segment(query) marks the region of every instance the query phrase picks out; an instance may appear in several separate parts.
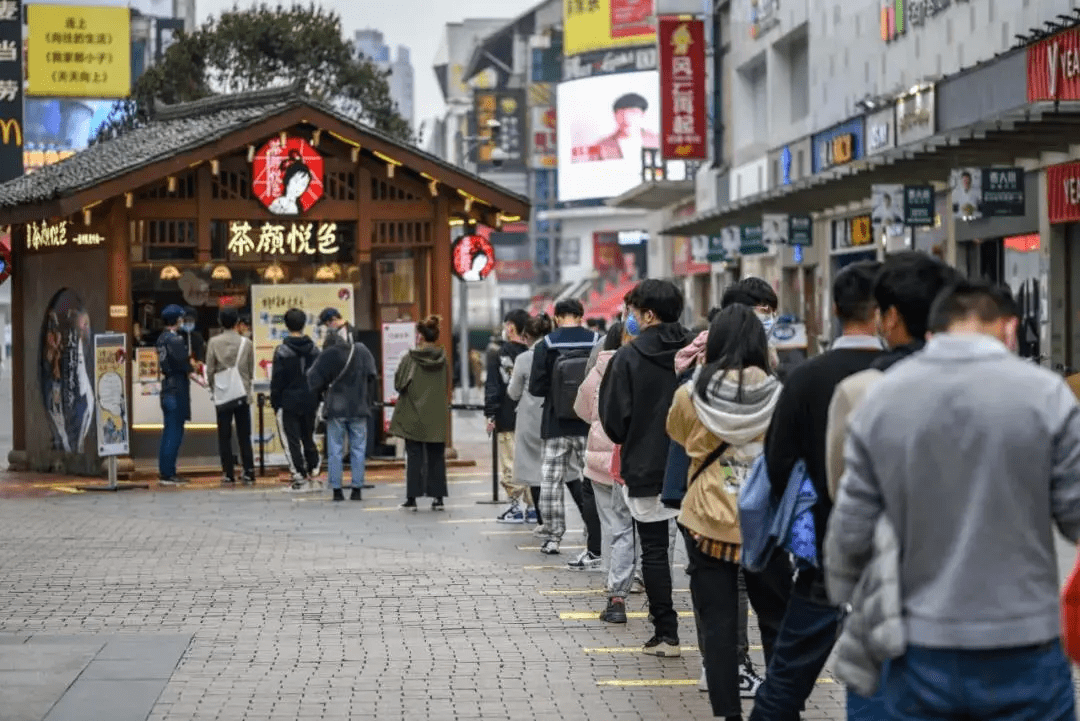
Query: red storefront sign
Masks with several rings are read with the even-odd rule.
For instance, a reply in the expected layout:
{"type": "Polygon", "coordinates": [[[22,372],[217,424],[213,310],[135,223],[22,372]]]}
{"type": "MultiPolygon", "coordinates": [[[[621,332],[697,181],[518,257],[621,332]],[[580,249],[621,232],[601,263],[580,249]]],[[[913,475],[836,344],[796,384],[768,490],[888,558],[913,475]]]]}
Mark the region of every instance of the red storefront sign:
{"type": "Polygon", "coordinates": [[[663,159],[684,160],[703,160],[707,158],[706,135],[706,75],[704,25],[702,21],[668,17],[660,17],[658,33],[661,80],[661,150],[663,159]]]}
{"type": "Polygon", "coordinates": [[[252,183],[254,194],[274,215],[298,216],[310,209],[323,195],[324,167],[323,158],[304,138],[285,136],[284,140],[275,137],[261,147],[254,157],[252,165],[252,183]]]}
{"type": "Polygon", "coordinates": [[[1047,168],[1047,201],[1050,223],[1056,223],[1075,222],[1080,221],[1080,162],[1072,162],[1047,168]]]}
{"type": "Polygon", "coordinates": [[[653,0],[611,0],[610,8],[611,22],[611,38],[633,37],[641,35],[650,35],[652,31],[650,19],[653,13],[653,0]]]}
{"type": "Polygon", "coordinates": [[[620,271],[622,267],[622,254],[618,242],[618,234],[611,232],[593,232],[593,265],[595,270],[602,275],[611,271],[620,271]]]}
{"type": "Polygon", "coordinates": [[[1029,102],[1056,100],[1080,100],[1080,28],[1073,28],[1056,34],[1030,46],[1027,52],[1027,96],[1029,102]]]}

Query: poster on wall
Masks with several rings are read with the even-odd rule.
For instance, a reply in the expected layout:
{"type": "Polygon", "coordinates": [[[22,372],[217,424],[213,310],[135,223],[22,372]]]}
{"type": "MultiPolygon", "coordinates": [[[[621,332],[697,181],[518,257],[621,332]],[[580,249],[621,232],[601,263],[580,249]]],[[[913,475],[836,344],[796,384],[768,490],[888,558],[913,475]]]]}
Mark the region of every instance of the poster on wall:
{"type": "Polygon", "coordinates": [[[112,333],[94,335],[95,385],[97,392],[96,412],[98,445],[98,455],[102,457],[128,455],[130,445],[127,394],[127,352],[125,335],[112,333]]]}
{"type": "Polygon", "coordinates": [[[793,215],[789,217],[789,229],[788,242],[794,246],[812,246],[813,224],[811,216],[807,215],[793,215]]]}
{"type": "Polygon", "coordinates": [[[131,93],[131,10],[126,7],[108,7],[32,4],[28,6],[27,21],[28,42],[26,56],[28,68],[27,92],[31,95],[49,97],[100,98],[127,98],[131,93]]]}
{"type": "Polygon", "coordinates": [[[47,308],[42,324],[39,348],[39,386],[51,433],[53,450],[79,454],[84,451],[86,437],[93,424],[94,408],[94,387],[91,379],[93,351],[90,316],[79,295],[74,290],[63,288],[54,295],[47,308]]]}
{"type": "Polygon", "coordinates": [[[570,56],[589,51],[649,44],[655,42],[655,30],[651,19],[654,13],[654,0],[567,0],[563,3],[564,55],[570,56]]]}
{"type": "Polygon", "coordinates": [[[952,209],[955,217],[962,220],[974,220],[982,217],[981,205],[982,201],[982,173],[980,168],[961,168],[952,170],[950,181],[952,209]]]}
{"type": "MultiPolygon", "coordinates": [[[[274,351],[288,334],[283,315],[291,308],[299,308],[307,314],[307,324],[305,331],[315,342],[317,347],[322,347],[328,331],[327,327],[317,325],[318,315],[326,308],[337,308],[345,322],[353,325],[355,320],[354,305],[354,287],[350,284],[316,284],[274,285],[259,284],[251,286],[252,337],[255,348],[255,371],[252,384],[256,392],[268,392],[274,351]]],[[[266,465],[285,465],[286,457],[276,419],[270,405],[262,408],[266,465]]],[[[252,427],[259,428],[257,416],[252,427]]]]}
{"type": "Polygon", "coordinates": [[[416,347],[416,327],[414,323],[383,323],[382,328],[382,376],[384,412],[384,432],[389,432],[393,411],[392,405],[397,402],[397,393],[394,387],[395,375],[402,358],[409,351],[416,347]]]}
{"type": "Polygon", "coordinates": [[[981,209],[984,217],[1025,216],[1025,204],[1024,169],[1017,167],[1006,167],[1004,168],[982,168],[982,199],[981,209]]]}
{"type": "Polygon", "coordinates": [[[302,137],[286,137],[283,142],[281,138],[274,138],[262,146],[255,155],[252,165],[252,188],[255,195],[272,214],[284,216],[297,216],[307,211],[324,195],[324,164],[322,156],[302,137]]]}
{"type": "Polygon", "coordinates": [[[160,380],[159,361],[156,347],[140,347],[135,349],[135,370],[136,376],[134,380],[140,387],[140,394],[146,396],[155,396],[160,394],[160,380]]]}
{"type": "Polygon", "coordinates": [[[788,244],[789,234],[789,224],[787,215],[779,214],[765,214],[762,219],[763,239],[766,246],[772,248],[788,244]]]}
{"type": "Polygon", "coordinates": [[[558,195],[560,201],[610,198],[621,194],[642,183],[643,150],[660,150],[659,75],[655,70],[601,76],[561,83],[557,90],[558,195]]]}
{"type": "Polygon", "coordinates": [[[23,52],[13,52],[13,48],[23,48],[23,2],[19,0],[9,0],[0,5],[0,44],[9,51],[0,64],[0,162],[0,183],[22,176],[24,169],[24,160],[23,156],[25,135],[23,82],[24,78],[23,52]]]}
{"type": "Polygon", "coordinates": [[[911,185],[904,187],[904,224],[910,226],[931,226],[935,224],[936,213],[935,192],[932,185],[911,185]]]}
{"type": "Polygon", "coordinates": [[[891,237],[903,235],[905,231],[904,224],[904,186],[898,184],[872,185],[872,219],[874,236],[878,238],[885,236],[891,237]]]}

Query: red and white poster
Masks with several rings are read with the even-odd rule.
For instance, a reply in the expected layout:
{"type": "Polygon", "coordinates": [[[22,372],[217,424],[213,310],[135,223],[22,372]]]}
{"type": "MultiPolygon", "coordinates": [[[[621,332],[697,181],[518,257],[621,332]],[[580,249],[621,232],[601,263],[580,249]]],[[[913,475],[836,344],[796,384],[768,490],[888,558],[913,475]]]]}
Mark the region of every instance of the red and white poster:
{"type": "Polygon", "coordinates": [[[1080,28],[1070,28],[1029,46],[1027,50],[1027,96],[1029,102],[1061,100],[1080,100],[1080,28]]]}
{"type": "Polygon", "coordinates": [[[254,158],[252,169],[253,189],[256,196],[273,214],[285,216],[298,216],[310,209],[324,194],[324,159],[305,139],[288,136],[283,144],[280,138],[275,138],[261,147],[254,158]]]}
{"type": "Polygon", "coordinates": [[[495,251],[488,239],[479,234],[464,235],[452,245],[452,267],[455,275],[464,281],[480,281],[486,279],[496,266],[495,251]]]}
{"type": "Polygon", "coordinates": [[[652,30],[650,19],[653,13],[653,0],[610,0],[611,24],[611,38],[631,37],[651,34],[652,30]]]}
{"type": "Polygon", "coordinates": [[[658,34],[661,81],[661,153],[665,160],[703,160],[707,158],[706,77],[704,26],[702,21],[669,16],[659,18],[658,34]]]}

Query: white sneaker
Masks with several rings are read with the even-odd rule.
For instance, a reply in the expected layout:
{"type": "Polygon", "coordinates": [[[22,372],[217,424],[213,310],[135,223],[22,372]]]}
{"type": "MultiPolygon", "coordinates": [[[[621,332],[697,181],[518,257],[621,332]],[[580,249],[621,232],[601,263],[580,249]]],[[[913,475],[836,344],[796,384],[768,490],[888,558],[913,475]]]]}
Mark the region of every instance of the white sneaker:
{"type": "Polygon", "coordinates": [[[708,692],[708,684],[706,675],[706,671],[703,665],[701,671],[701,676],[698,685],[698,690],[701,692],[708,692]]]}
{"type": "Polygon", "coordinates": [[[643,579],[641,575],[635,573],[630,592],[632,594],[641,594],[645,592],[645,588],[643,579]]]}
{"type": "Polygon", "coordinates": [[[311,482],[304,480],[295,480],[287,490],[291,493],[301,494],[310,492],[311,488],[311,482]]]}
{"type": "Polygon", "coordinates": [[[537,525],[532,532],[535,537],[542,538],[546,536],[545,530],[543,525],[537,525]]]}
{"type": "Polygon", "coordinates": [[[558,555],[560,552],[560,545],[558,541],[552,540],[548,540],[541,546],[541,553],[547,555],[558,555]]]}
{"type": "Polygon", "coordinates": [[[511,504],[508,508],[496,518],[496,522],[507,524],[521,524],[525,523],[525,514],[516,502],[511,504]]]}
{"type": "Polygon", "coordinates": [[[590,552],[586,550],[581,553],[576,559],[567,563],[568,569],[583,571],[599,570],[602,564],[602,558],[594,555],[590,552]]]}
{"type": "Polygon", "coordinates": [[[739,674],[740,696],[744,699],[754,699],[759,688],[765,680],[757,674],[751,663],[747,661],[740,668],[739,674]]]}
{"type": "Polygon", "coordinates": [[[325,481],[314,479],[309,481],[309,492],[320,492],[327,489],[327,485],[325,481]]]}

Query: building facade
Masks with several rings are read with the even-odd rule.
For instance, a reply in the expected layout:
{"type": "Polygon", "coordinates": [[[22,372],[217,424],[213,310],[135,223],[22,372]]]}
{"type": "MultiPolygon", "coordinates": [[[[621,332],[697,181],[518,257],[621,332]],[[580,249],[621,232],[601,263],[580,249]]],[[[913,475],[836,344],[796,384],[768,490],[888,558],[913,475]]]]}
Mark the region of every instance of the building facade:
{"type": "Polygon", "coordinates": [[[414,71],[411,61],[411,53],[408,47],[400,45],[395,49],[390,48],[385,42],[383,33],[373,29],[362,29],[355,32],[354,44],[358,53],[371,61],[382,70],[389,71],[388,82],[392,99],[396,103],[399,114],[412,125],[414,124],[414,71]]]}

